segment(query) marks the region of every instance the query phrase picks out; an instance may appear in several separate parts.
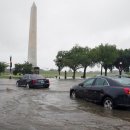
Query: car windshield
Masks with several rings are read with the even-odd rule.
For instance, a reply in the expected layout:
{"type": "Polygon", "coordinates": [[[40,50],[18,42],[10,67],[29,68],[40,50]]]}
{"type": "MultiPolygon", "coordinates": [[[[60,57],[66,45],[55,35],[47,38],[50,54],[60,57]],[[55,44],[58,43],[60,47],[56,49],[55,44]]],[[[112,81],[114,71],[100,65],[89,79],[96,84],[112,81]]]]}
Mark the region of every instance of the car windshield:
{"type": "Polygon", "coordinates": [[[34,74],[29,76],[31,77],[29,78],[34,79],[43,79],[44,77],[42,75],[34,74]]]}
{"type": "Polygon", "coordinates": [[[130,78],[127,78],[124,77],[120,78],[115,78],[113,79],[120,83],[124,85],[130,85],[130,78]]]}

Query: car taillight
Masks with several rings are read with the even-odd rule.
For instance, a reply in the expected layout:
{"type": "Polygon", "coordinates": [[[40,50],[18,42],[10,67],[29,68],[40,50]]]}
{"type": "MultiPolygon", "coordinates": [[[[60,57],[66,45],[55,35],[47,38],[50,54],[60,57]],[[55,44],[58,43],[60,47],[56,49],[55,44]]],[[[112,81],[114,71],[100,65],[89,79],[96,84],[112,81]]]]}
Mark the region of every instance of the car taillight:
{"type": "Polygon", "coordinates": [[[48,84],[49,82],[49,80],[47,79],[48,84]]]}
{"type": "Polygon", "coordinates": [[[36,80],[32,80],[32,84],[35,84],[36,82],[36,80]]]}
{"type": "Polygon", "coordinates": [[[125,95],[126,94],[130,94],[130,88],[124,88],[125,95]]]}
{"type": "Polygon", "coordinates": [[[49,80],[47,79],[44,81],[47,83],[49,83],[49,80]]]}

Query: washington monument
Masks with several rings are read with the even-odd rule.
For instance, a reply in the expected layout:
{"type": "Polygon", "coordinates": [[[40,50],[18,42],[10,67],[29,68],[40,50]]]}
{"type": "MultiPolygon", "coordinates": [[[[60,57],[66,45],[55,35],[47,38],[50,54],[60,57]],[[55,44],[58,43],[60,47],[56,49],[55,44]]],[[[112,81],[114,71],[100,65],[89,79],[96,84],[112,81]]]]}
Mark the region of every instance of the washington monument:
{"type": "Polygon", "coordinates": [[[34,2],[31,8],[30,21],[29,36],[28,52],[28,62],[32,64],[34,66],[32,67],[37,67],[37,8],[34,2]]]}

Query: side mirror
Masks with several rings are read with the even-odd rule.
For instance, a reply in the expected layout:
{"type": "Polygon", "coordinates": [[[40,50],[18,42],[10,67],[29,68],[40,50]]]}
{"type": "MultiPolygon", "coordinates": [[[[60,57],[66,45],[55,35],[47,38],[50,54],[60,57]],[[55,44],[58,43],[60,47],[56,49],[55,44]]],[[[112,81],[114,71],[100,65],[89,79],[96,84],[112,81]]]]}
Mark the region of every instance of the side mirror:
{"type": "Polygon", "coordinates": [[[81,83],[78,85],[83,87],[83,85],[85,84],[81,83]]]}

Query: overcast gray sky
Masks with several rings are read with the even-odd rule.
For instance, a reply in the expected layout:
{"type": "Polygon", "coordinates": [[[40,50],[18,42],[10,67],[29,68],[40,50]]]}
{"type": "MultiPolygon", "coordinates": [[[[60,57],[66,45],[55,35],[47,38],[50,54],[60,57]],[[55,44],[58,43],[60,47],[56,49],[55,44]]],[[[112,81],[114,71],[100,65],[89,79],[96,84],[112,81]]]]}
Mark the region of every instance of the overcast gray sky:
{"type": "Polygon", "coordinates": [[[56,67],[53,61],[58,51],[63,50],[70,50],[76,43],[83,47],[87,46],[93,48],[101,43],[106,44],[104,43],[115,44],[119,48],[125,49],[130,47],[130,0],[0,0],[0,61],[4,61],[9,63],[9,56],[12,56],[13,60],[13,64],[18,63],[24,63],[24,61],[27,61],[29,33],[30,11],[33,1],[36,3],[37,9],[37,38],[38,36],[37,43],[37,48],[38,54],[37,52],[38,66],[41,68],[56,68],[56,67]]]}

